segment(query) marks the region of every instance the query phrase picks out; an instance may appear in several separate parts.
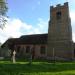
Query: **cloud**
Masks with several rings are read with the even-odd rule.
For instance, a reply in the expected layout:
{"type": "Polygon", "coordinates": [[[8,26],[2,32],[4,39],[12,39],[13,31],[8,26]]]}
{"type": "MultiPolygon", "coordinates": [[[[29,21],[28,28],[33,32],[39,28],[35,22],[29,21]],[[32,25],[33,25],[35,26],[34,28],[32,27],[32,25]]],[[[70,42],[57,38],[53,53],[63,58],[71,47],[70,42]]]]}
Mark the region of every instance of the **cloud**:
{"type": "Polygon", "coordinates": [[[42,3],[39,1],[36,3],[39,5],[42,3]]]}
{"type": "Polygon", "coordinates": [[[71,21],[72,25],[75,25],[75,11],[71,11],[70,13],[71,21]]]}
{"type": "Polygon", "coordinates": [[[27,26],[23,25],[26,26],[22,28],[23,35],[24,34],[26,35],[31,34],[36,34],[47,33],[48,29],[48,23],[47,25],[48,21],[46,19],[46,21],[41,18],[38,18],[38,20],[36,24],[37,25],[29,25],[29,29],[25,28],[27,26]]]}
{"type": "Polygon", "coordinates": [[[16,38],[21,36],[22,35],[34,34],[38,34],[47,32],[48,24],[47,26],[47,21],[42,20],[44,19],[39,18],[37,24],[35,25],[27,24],[26,22],[22,22],[21,20],[17,18],[18,19],[12,18],[14,19],[8,19],[8,23],[6,24],[4,29],[2,31],[0,28],[0,40],[2,43],[6,41],[7,39],[11,37],[16,38]]]}
{"type": "Polygon", "coordinates": [[[20,19],[9,19],[7,24],[6,24],[4,29],[2,31],[0,28],[0,40],[2,43],[7,39],[11,37],[15,37],[13,38],[19,37],[24,34],[21,32],[22,28],[26,28],[24,29],[29,30],[32,26],[22,22],[20,19]]]}
{"type": "Polygon", "coordinates": [[[75,32],[72,33],[73,40],[75,43],[75,32]]]}
{"type": "Polygon", "coordinates": [[[74,6],[75,4],[75,0],[68,0],[69,4],[72,6],[74,6]]]}
{"type": "Polygon", "coordinates": [[[75,11],[71,11],[70,14],[71,20],[72,30],[72,34],[73,40],[75,43],[75,11]]]}
{"type": "Polygon", "coordinates": [[[48,32],[48,20],[43,20],[42,18],[38,18],[38,22],[37,27],[38,25],[37,29],[38,27],[41,32],[42,33],[48,32]]]}

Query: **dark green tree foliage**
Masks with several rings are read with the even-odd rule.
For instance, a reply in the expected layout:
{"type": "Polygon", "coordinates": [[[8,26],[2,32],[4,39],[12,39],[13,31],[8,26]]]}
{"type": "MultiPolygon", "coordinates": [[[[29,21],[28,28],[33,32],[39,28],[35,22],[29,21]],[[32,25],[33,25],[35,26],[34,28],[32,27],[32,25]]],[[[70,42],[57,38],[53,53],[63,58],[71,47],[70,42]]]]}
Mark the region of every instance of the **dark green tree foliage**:
{"type": "Polygon", "coordinates": [[[5,25],[7,21],[7,17],[6,13],[8,9],[7,6],[6,0],[0,0],[0,28],[3,28],[5,25]]]}

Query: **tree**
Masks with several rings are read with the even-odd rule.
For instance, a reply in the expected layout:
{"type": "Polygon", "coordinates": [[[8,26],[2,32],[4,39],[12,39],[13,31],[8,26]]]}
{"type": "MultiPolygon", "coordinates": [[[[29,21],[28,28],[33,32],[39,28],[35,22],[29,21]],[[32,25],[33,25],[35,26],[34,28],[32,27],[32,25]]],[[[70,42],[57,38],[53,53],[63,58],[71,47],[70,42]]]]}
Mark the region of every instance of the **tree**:
{"type": "Polygon", "coordinates": [[[6,0],[0,0],[0,28],[3,28],[5,25],[7,21],[6,17],[7,17],[6,13],[8,9],[7,6],[6,0]]]}

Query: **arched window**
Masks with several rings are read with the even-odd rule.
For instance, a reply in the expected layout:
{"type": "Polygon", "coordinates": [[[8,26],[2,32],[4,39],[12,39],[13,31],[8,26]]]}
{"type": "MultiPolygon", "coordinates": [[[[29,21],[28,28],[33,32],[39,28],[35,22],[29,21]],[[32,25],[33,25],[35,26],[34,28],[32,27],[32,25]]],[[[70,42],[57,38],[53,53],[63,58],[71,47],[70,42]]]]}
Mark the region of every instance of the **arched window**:
{"type": "Polygon", "coordinates": [[[61,12],[59,10],[56,14],[57,20],[60,19],[61,19],[61,12]]]}
{"type": "Polygon", "coordinates": [[[45,54],[46,51],[46,47],[45,46],[41,46],[40,49],[40,54],[45,54]]]}
{"type": "Polygon", "coordinates": [[[17,47],[17,52],[19,53],[20,52],[20,48],[22,47],[18,46],[17,47]]]}
{"type": "Polygon", "coordinates": [[[30,46],[26,46],[26,53],[30,53],[30,46]]]}

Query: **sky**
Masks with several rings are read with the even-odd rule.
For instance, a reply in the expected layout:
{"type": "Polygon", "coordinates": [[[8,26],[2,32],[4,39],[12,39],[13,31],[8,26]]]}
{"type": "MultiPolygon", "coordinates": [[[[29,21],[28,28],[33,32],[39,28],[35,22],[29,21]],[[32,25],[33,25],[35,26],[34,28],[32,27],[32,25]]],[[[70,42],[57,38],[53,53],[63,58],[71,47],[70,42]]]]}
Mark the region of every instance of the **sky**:
{"type": "Polygon", "coordinates": [[[71,20],[72,30],[73,41],[75,42],[75,0],[7,0],[8,11],[7,14],[8,18],[8,22],[5,26],[3,30],[1,28],[0,31],[0,42],[3,43],[9,38],[17,38],[23,35],[36,34],[48,33],[48,22],[50,18],[50,6],[53,6],[51,5],[56,6],[58,4],[59,4],[63,5],[65,2],[69,2],[69,8],[70,16],[71,20]]]}

